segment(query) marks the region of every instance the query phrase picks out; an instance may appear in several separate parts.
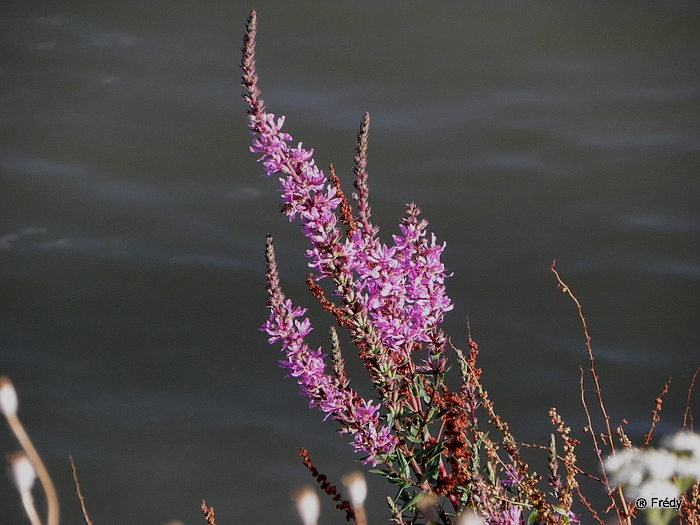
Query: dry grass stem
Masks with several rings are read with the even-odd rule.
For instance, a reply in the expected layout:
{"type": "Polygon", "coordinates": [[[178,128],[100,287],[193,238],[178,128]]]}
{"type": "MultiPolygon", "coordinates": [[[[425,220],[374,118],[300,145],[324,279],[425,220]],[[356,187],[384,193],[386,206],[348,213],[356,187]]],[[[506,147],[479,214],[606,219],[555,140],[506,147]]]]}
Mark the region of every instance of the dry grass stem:
{"type": "Polygon", "coordinates": [[[93,525],[88,515],[83,495],[82,496],[80,485],[78,479],[77,472],[72,455],[69,455],[72,473],[77,495],[80,503],[83,517],[87,525],[93,525]]]}
{"type": "Polygon", "coordinates": [[[691,410],[691,404],[692,394],[694,387],[695,382],[697,377],[700,372],[700,366],[695,371],[692,377],[690,385],[688,389],[686,404],[683,420],[682,429],[684,432],[687,428],[692,432],[694,432],[694,425],[693,416],[691,410]]]}
{"type": "MultiPolygon", "coordinates": [[[[561,278],[555,267],[556,261],[553,261],[549,268],[556,276],[558,289],[569,296],[576,305],[583,330],[589,361],[589,371],[593,379],[597,403],[604,421],[605,431],[599,435],[601,442],[607,446],[611,453],[615,454],[615,446],[609,417],[603,399],[599,378],[595,366],[595,358],[592,348],[587,324],[581,304],[570,288],[561,278]]],[[[621,487],[614,491],[610,490],[602,453],[585,398],[584,377],[584,370],[580,367],[580,383],[581,401],[588,421],[587,430],[591,436],[595,452],[602,472],[604,483],[609,491],[611,507],[615,509],[620,523],[631,524],[629,510],[621,487]]]]}
{"type": "MultiPolygon", "coordinates": [[[[615,450],[610,423],[610,419],[604,405],[599,379],[595,367],[595,359],[591,345],[591,338],[589,334],[586,320],[583,314],[582,306],[567,284],[563,282],[555,267],[556,261],[553,261],[549,269],[554,273],[558,282],[558,287],[562,292],[567,293],[577,306],[579,316],[582,326],[585,338],[585,342],[589,360],[589,370],[594,380],[595,390],[599,407],[604,420],[606,429],[605,440],[613,454],[615,450]]],[[[593,434],[593,427],[590,432],[593,434]]]]}
{"type": "MultiPolygon", "coordinates": [[[[4,414],[11,429],[34,468],[36,472],[45,494],[47,505],[47,525],[58,525],[59,519],[59,504],[57,496],[52,480],[39,455],[14,410],[4,414]]],[[[0,385],[14,389],[8,377],[0,377],[0,385]]]]}

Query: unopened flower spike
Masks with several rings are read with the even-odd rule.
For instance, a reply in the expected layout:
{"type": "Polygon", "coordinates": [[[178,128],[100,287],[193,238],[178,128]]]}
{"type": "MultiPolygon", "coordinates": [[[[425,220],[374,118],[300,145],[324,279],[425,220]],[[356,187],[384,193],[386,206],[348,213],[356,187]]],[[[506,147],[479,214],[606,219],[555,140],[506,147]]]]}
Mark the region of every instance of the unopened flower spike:
{"type": "Polygon", "coordinates": [[[367,485],[363,474],[359,471],[354,471],[341,478],[344,485],[348,490],[350,500],[353,506],[362,506],[367,496],[367,485]]]}
{"type": "Polygon", "coordinates": [[[30,521],[31,525],[42,525],[41,521],[36,509],[31,491],[37,476],[36,472],[30,460],[24,452],[16,452],[7,456],[7,460],[9,464],[10,477],[19,493],[25,512],[30,521]]]}
{"type": "Polygon", "coordinates": [[[19,493],[29,492],[32,490],[37,474],[25,452],[16,452],[7,456],[12,481],[17,489],[19,493]]]}
{"type": "Polygon", "coordinates": [[[18,407],[18,398],[16,392],[12,383],[8,377],[2,376],[0,379],[0,412],[6,417],[17,415],[16,414],[18,407]]]}
{"type": "Polygon", "coordinates": [[[298,515],[303,525],[317,525],[320,514],[320,502],[318,497],[313,488],[309,486],[305,486],[293,493],[292,498],[295,504],[298,515]]]}
{"type": "Polygon", "coordinates": [[[354,471],[342,477],[342,481],[348,492],[349,498],[352,505],[355,516],[356,525],[367,525],[367,520],[364,505],[365,500],[367,496],[367,485],[363,474],[358,471],[354,471]]]}

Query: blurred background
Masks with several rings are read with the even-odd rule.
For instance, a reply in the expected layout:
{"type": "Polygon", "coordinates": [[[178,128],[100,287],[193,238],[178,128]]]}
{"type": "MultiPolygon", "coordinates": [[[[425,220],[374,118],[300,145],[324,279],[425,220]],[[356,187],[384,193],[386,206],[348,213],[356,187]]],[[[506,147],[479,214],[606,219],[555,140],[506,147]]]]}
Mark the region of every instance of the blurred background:
{"type": "MultiPolygon", "coordinates": [[[[576,3],[526,2],[290,2],[190,1],[54,2],[2,0],[0,18],[0,373],[11,377],[20,397],[20,414],[59,488],[64,523],[82,522],[67,455],[73,455],[90,516],[96,525],[202,523],[200,499],[215,507],[218,523],[296,523],[288,493],[313,480],[296,454],[305,445],[320,470],[336,481],[360,464],[332,422],[324,423],[278,366],[281,353],[257,330],[266,318],[263,251],[266,232],[274,234],[285,292],[310,310],[315,326],[311,344],[323,344],[332,317],[322,314],[304,286],[306,244],[297,225],[282,217],[276,181],[265,179],[251,152],[239,82],[239,49],[249,9],[259,11],[258,62],[264,99],[273,113],[287,115],[286,131],[315,151],[318,165],[334,163],[349,193],[355,135],[363,112],[371,112],[369,167],[374,222],[388,243],[408,202],[416,201],[446,249],[444,260],[454,274],[447,287],[455,306],[443,325],[455,344],[465,347],[467,314],[480,349],[484,384],[518,439],[546,443],[552,429],[546,412],[554,404],[583,443],[578,453],[585,466],[595,470],[579,397],[579,365],[587,366],[584,339],[574,303],[558,290],[548,265],[553,261],[584,306],[612,424],[626,417],[628,433],[636,440],[648,429],[651,409],[666,379],[674,376],[657,432],[672,432],[680,427],[690,378],[700,362],[700,6],[695,2],[576,3]]],[[[0,524],[25,523],[18,498],[8,480],[0,475],[0,524]]],[[[385,499],[394,489],[377,477],[370,479],[370,523],[387,523],[385,499]]],[[[367,378],[345,344],[354,385],[369,397],[367,378]]],[[[0,426],[0,454],[15,450],[16,442],[4,424],[0,426]]],[[[324,500],[323,524],[344,524],[343,516],[324,500]]],[[[531,462],[544,473],[544,458],[535,454],[531,462]]],[[[593,500],[603,497],[601,488],[588,486],[593,500]]]]}

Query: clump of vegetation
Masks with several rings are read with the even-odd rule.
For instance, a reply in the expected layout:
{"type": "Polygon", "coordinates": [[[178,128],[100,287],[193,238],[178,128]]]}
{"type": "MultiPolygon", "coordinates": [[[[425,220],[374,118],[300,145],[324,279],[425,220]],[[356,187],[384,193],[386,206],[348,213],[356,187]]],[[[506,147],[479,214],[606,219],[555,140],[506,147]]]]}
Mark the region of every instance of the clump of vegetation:
{"type": "MultiPolygon", "coordinates": [[[[243,48],[242,81],[253,140],[251,151],[259,154],[266,176],[278,175],[282,190],[283,211],[290,220],[298,220],[311,246],[306,252],[312,272],[305,279],[311,293],[348,333],[372,381],[377,399],[365,399],[350,386],[335,328],[330,329],[330,356],[304,342],[312,328],[304,310],[287,298],[281,289],[272,237],[267,235],[266,250],[269,319],[263,326],[271,343],[280,343],[287,359],[282,362],[311,404],[340,425],[339,433],[352,435],[352,447],[363,456],[362,461],[398,488],[395,496],[388,499],[393,524],[429,523],[451,525],[464,516],[490,524],[577,523],[580,518],[571,510],[574,499],[579,499],[601,524],[602,519],[580,491],[577,476],[585,475],[577,465],[576,441],[555,408],[549,411],[555,431],[547,448],[549,457],[548,495],[540,485],[541,476],[531,470],[520,455],[521,444],[497,413],[480,379],[477,343],[468,337],[466,352],[454,347],[439,325],[453,305],[446,293],[445,281],[449,274],[440,259],[446,244],[437,241],[414,203],[409,204],[391,245],[381,241],[371,219],[367,167],[368,113],[361,121],[355,153],[353,206],[331,164],[328,176],[314,163],[313,151],[292,143],[292,137],[282,130],[285,119],[267,111],[261,96],[255,64],[256,12],[248,18],[243,48]],[[449,390],[445,378],[450,353],[459,365],[461,384],[458,390],[449,390]],[[498,439],[481,424],[482,418],[497,431],[498,439]],[[329,298],[319,282],[326,281],[334,299],[329,298]]],[[[570,295],[578,307],[585,334],[596,398],[606,426],[600,436],[594,431],[588,407],[584,407],[603,476],[594,476],[610,495],[610,506],[620,523],[630,523],[637,509],[628,503],[632,492],[606,474],[603,446],[615,458],[618,449],[605,408],[582,307],[551,264],[560,289],[570,295]]],[[[697,510],[697,483],[693,492],[680,494],[679,507],[697,510]]],[[[623,450],[632,448],[621,426],[617,431],[623,450]]],[[[337,491],[324,488],[336,498],[337,491]]]]}

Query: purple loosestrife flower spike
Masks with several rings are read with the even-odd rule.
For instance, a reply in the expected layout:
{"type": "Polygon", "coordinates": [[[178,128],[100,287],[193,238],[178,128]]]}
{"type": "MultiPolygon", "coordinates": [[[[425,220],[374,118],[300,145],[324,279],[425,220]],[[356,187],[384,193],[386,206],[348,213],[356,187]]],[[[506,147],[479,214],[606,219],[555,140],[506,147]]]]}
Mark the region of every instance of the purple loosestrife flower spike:
{"type": "MultiPolygon", "coordinates": [[[[299,214],[304,234],[311,240],[312,248],[306,252],[311,259],[309,266],[316,268],[321,277],[330,276],[336,285],[336,293],[341,297],[348,308],[352,306],[352,322],[347,326],[355,342],[366,349],[364,353],[365,365],[370,371],[376,383],[388,381],[378,370],[390,368],[386,351],[382,349],[379,337],[369,325],[368,314],[356,300],[351,263],[353,245],[341,242],[342,234],[338,226],[336,212],[341,200],[336,195],[335,186],[328,185],[324,173],[316,167],[312,158],[312,151],[304,150],[300,145],[291,149],[287,143],[292,140],[291,136],[280,131],[284,118],[275,121],[274,115],[265,112],[257,82],[254,57],[256,22],[255,12],[252,12],[247,24],[244,41],[242,62],[243,78],[242,84],[246,90],[243,96],[248,105],[249,126],[254,137],[252,151],[261,153],[266,177],[276,172],[287,176],[279,178],[283,189],[284,210],[290,220],[299,214]]],[[[380,386],[379,393],[385,395],[380,386]]]]}
{"type": "Polygon", "coordinates": [[[257,86],[258,77],[255,70],[255,40],[257,29],[257,22],[256,11],[252,10],[246,23],[246,31],[244,37],[244,43],[241,50],[243,55],[241,67],[243,71],[242,78],[242,85],[246,88],[246,92],[243,97],[249,105],[248,114],[251,115],[261,114],[264,110],[264,102],[259,98],[260,92],[257,86]]]}
{"type": "Polygon", "coordinates": [[[358,217],[360,226],[366,235],[373,237],[378,233],[379,228],[372,225],[369,220],[371,215],[371,208],[369,204],[369,188],[367,184],[368,173],[367,172],[367,155],[370,118],[369,113],[365,113],[361,122],[357,137],[357,142],[355,150],[354,166],[353,171],[355,175],[354,185],[357,191],[353,196],[357,203],[358,207],[358,217]]]}
{"type": "MultiPolygon", "coordinates": [[[[316,270],[315,280],[330,277],[335,285],[335,293],[342,299],[342,306],[333,306],[339,323],[348,328],[386,408],[391,411],[398,400],[392,386],[401,376],[396,371],[397,366],[410,360],[410,352],[426,343],[430,351],[429,369],[437,372],[445,368],[441,356],[446,340],[439,326],[445,313],[453,308],[445,292],[446,269],[439,259],[445,246],[437,243],[434,235],[427,236],[427,221],[418,219],[420,209],[411,203],[400,226],[401,235],[394,236],[394,246],[390,247],[376,239],[376,229],[369,221],[366,157],[369,116],[364,117],[358,136],[355,170],[360,227],[347,237],[341,230],[337,213],[342,201],[336,187],[316,165],[313,158],[313,150],[290,146],[293,137],[281,130],[285,119],[266,112],[257,83],[254,58],[256,19],[253,11],[247,23],[242,62],[244,98],[248,104],[249,126],[254,137],[251,151],[260,153],[266,176],[278,173],[282,188],[283,210],[290,220],[298,218],[312,248],[307,251],[310,267],[316,270]]],[[[378,408],[362,399],[338,381],[337,375],[326,375],[322,350],[312,351],[302,341],[311,329],[308,319],[298,320],[305,312],[283,298],[277,279],[271,245],[268,241],[268,305],[271,309],[270,320],[263,326],[270,336],[269,342],[281,341],[288,358],[281,363],[296,378],[310,402],[344,425],[343,431],[354,435],[356,449],[366,451],[373,462],[375,453],[390,450],[394,442],[388,428],[379,425],[378,408]]]]}
{"type": "Polygon", "coordinates": [[[290,147],[292,136],[281,131],[285,117],[275,119],[274,115],[265,111],[257,83],[258,78],[255,69],[255,36],[257,25],[254,10],[248,20],[244,41],[242,65],[243,75],[242,85],[247,89],[243,96],[248,105],[249,127],[254,137],[251,152],[260,153],[266,176],[278,173],[286,176],[279,178],[282,186],[283,210],[291,221],[299,215],[303,232],[310,240],[313,248],[306,253],[313,261],[308,265],[317,269],[322,276],[330,276],[345,273],[348,280],[351,275],[351,269],[340,266],[337,261],[345,257],[336,211],[341,201],[334,186],[329,183],[323,172],[315,164],[312,150],[303,149],[301,142],[295,147],[290,147]]]}
{"type": "Polygon", "coordinates": [[[326,373],[325,356],[320,349],[311,350],[304,341],[305,336],[313,329],[308,318],[298,320],[307,310],[294,306],[290,300],[286,299],[280,287],[272,237],[268,234],[266,247],[268,306],[271,311],[268,321],[261,328],[268,333],[270,344],[279,340],[286,355],[286,360],[280,361],[280,365],[289,371],[288,377],[295,377],[303,394],[310,399],[310,407],[318,408],[343,426],[339,432],[353,434],[353,447],[357,451],[368,455],[364,461],[376,465],[380,455],[390,452],[394,448],[395,440],[389,429],[381,423],[377,406],[361,397],[336,375],[326,373]]]}
{"type": "Polygon", "coordinates": [[[353,267],[358,276],[358,299],[370,313],[370,317],[380,333],[383,344],[395,355],[408,354],[412,350],[414,343],[428,343],[438,352],[442,352],[446,339],[438,326],[443,320],[444,313],[454,308],[445,291],[444,281],[447,276],[440,257],[445,245],[438,245],[433,234],[429,242],[426,237],[427,220],[418,221],[420,209],[412,203],[407,208],[407,217],[402,220],[400,227],[402,235],[394,235],[394,247],[389,247],[373,238],[369,239],[358,232],[353,235],[352,241],[355,245],[353,267]]]}

